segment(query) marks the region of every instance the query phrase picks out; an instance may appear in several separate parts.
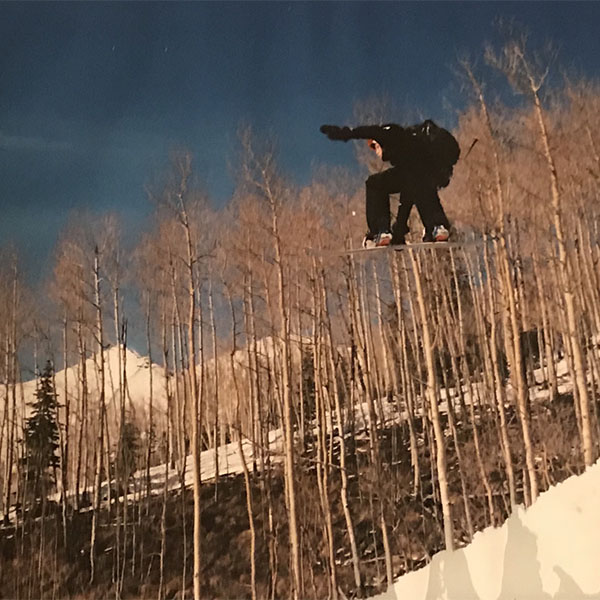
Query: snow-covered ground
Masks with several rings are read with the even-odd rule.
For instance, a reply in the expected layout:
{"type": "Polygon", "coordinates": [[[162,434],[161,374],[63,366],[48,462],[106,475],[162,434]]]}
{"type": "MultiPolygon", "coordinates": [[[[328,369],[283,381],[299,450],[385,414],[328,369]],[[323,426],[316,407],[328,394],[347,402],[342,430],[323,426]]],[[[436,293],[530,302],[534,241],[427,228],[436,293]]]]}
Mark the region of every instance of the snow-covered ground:
{"type": "MultiPolygon", "coordinates": [[[[220,476],[243,474],[243,465],[237,441],[218,446],[216,454],[212,449],[201,452],[200,460],[201,472],[201,481],[206,482],[213,481],[217,474],[217,468],[220,476]]],[[[178,469],[169,468],[166,474],[166,465],[158,465],[150,469],[151,492],[158,495],[165,489],[165,481],[168,490],[174,490],[181,487],[181,481],[178,469]]],[[[268,442],[269,454],[271,462],[281,462],[283,455],[283,433],[281,429],[269,431],[268,442]]],[[[247,468],[252,472],[254,461],[260,463],[260,449],[256,448],[248,439],[242,439],[242,452],[247,468]]],[[[186,460],[185,469],[183,476],[185,486],[190,488],[193,484],[193,468],[192,457],[188,456],[186,460]]],[[[146,477],[145,471],[141,470],[134,474],[130,487],[142,488],[146,477]]]]}
{"type": "Polygon", "coordinates": [[[569,478],[541,495],[528,510],[518,507],[509,519],[500,527],[487,529],[476,534],[471,544],[454,552],[444,551],[437,554],[428,566],[399,578],[385,593],[374,597],[378,600],[559,600],[600,599],[600,461],[581,475],[569,478]]]}

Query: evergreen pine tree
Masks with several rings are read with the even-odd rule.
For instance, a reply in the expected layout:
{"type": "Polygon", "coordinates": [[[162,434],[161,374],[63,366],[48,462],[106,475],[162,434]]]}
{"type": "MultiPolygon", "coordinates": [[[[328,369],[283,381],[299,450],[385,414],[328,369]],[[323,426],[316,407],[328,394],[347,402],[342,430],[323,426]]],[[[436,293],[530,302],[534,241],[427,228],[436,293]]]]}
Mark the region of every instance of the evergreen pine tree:
{"type": "Polygon", "coordinates": [[[34,499],[45,498],[53,481],[54,472],[59,463],[57,452],[59,445],[59,435],[57,414],[58,410],[57,396],[54,387],[54,372],[52,364],[48,361],[44,370],[40,377],[38,388],[35,395],[36,399],[31,405],[31,416],[26,420],[23,463],[26,480],[26,488],[34,499]]]}

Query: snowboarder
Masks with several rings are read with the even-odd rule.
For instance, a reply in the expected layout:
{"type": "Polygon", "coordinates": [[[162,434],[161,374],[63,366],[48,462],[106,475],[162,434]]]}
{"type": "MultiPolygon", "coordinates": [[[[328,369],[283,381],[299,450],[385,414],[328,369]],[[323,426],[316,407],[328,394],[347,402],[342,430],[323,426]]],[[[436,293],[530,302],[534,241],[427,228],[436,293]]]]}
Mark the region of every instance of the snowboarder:
{"type": "Polygon", "coordinates": [[[405,236],[409,232],[408,219],[412,205],[416,206],[425,229],[423,238],[424,242],[448,241],[450,224],[439,199],[438,189],[448,185],[454,165],[458,159],[460,150],[455,138],[446,130],[437,126],[432,120],[426,120],[423,124],[406,127],[395,124],[359,126],[355,128],[326,125],[321,126],[320,131],[332,140],[367,139],[370,147],[385,161],[391,163],[391,168],[369,176],[366,181],[366,216],[368,231],[363,241],[364,248],[405,243],[405,236]],[[392,231],[390,215],[389,196],[393,193],[400,193],[400,203],[396,221],[392,231]]]}

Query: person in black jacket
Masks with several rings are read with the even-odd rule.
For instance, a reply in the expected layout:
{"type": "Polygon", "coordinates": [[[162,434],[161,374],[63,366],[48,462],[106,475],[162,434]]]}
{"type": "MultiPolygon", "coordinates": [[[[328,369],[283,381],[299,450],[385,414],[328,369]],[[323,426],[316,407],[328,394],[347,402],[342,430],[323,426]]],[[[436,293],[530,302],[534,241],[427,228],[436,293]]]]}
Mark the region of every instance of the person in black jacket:
{"type": "Polygon", "coordinates": [[[355,128],[324,125],[319,129],[331,140],[367,139],[370,147],[384,160],[391,163],[391,168],[369,176],[366,181],[366,216],[368,231],[363,242],[364,247],[383,246],[391,243],[403,244],[409,231],[408,220],[412,205],[416,206],[425,229],[422,241],[446,241],[449,237],[450,224],[439,199],[438,189],[448,184],[455,163],[460,152],[458,145],[452,135],[428,119],[422,124],[406,128],[396,124],[359,126],[355,128]],[[400,193],[400,204],[393,232],[391,226],[389,196],[393,193],[400,193]]]}

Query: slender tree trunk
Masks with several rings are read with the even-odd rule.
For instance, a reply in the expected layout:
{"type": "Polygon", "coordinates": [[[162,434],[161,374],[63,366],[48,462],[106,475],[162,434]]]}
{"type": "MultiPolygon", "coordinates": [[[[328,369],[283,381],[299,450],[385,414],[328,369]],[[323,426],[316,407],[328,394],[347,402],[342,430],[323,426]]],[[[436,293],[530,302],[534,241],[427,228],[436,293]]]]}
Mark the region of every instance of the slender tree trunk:
{"type": "Polygon", "coordinates": [[[392,278],[397,317],[400,335],[399,344],[401,351],[401,370],[403,382],[403,394],[405,399],[409,432],[411,460],[411,465],[413,472],[413,495],[416,496],[419,488],[420,474],[420,468],[418,450],[418,444],[414,420],[414,412],[413,397],[408,384],[408,364],[406,322],[404,311],[402,307],[402,291],[399,270],[399,260],[393,260],[391,263],[392,278]]]}
{"type": "Polygon", "coordinates": [[[60,436],[60,460],[61,482],[61,513],[63,532],[63,541],[64,549],[67,550],[68,546],[67,500],[68,486],[69,455],[68,451],[69,443],[70,396],[68,389],[68,371],[67,367],[68,355],[68,343],[67,332],[68,322],[65,314],[63,321],[63,345],[64,389],[64,436],[59,422],[58,424],[60,436]]]}
{"type": "MultiPolygon", "coordinates": [[[[146,496],[148,503],[148,508],[151,491],[151,484],[150,469],[152,458],[153,443],[155,434],[154,427],[154,423],[153,362],[152,346],[151,323],[151,296],[148,290],[146,301],[146,341],[148,357],[149,380],[148,397],[148,416],[147,437],[146,460],[146,482],[145,486],[146,496]]],[[[165,379],[168,380],[168,368],[165,362],[165,379]]],[[[163,346],[166,342],[166,333],[163,331],[163,346]]],[[[164,461],[169,464],[169,458],[168,453],[164,461]]],[[[167,416],[167,426],[169,422],[169,416],[167,416]]],[[[169,406],[167,406],[167,413],[169,414],[169,406]]],[[[167,394],[167,403],[170,397],[167,394]]],[[[163,313],[163,319],[165,318],[163,313]]]]}
{"type": "MultiPolygon", "coordinates": [[[[171,439],[172,421],[172,398],[170,386],[169,369],[168,343],[167,338],[167,321],[166,308],[161,309],[161,329],[163,361],[165,373],[164,377],[166,404],[166,424],[167,430],[165,438],[166,445],[165,460],[165,484],[163,488],[161,519],[160,576],[157,600],[161,600],[165,599],[164,583],[165,563],[166,541],[167,532],[166,519],[168,499],[168,484],[169,476],[171,439]]],[[[150,356],[149,317],[147,323],[149,357],[150,369],[152,369],[152,362],[150,356]]],[[[148,318],[150,312],[148,304],[148,318]]],[[[149,476],[149,471],[147,471],[147,479],[149,476]]],[[[181,492],[182,496],[184,492],[182,488],[181,492]]]]}
{"type": "Polygon", "coordinates": [[[11,350],[12,346],[10,334],[6,337],[6,355],[5,365],[6,371],[5,396],[5,410],[8,432],[6,439],[6,444],[4,500],[4,521],[7,526],[9,523],[9,515],[11,503],[14,454],[14,441],[16,426],[16,395],[14,392],[16,384],[14,378],[13,359],[11,350]]]}
{"type": "MultiPolygon", "coordinates": [[[[505,392],[500,367],[498,333],[498,328],[494,315],[497,313],[493,281],[492,277],[488,276],[486,282],[486,292],[488,313],[490,317],[490,330],[489,345],[495,385],[495,393],[500,423],[500,439],[508,485],[511,509],[515,507],[517,502],[514,470],[509,441],[505,406],[505,392]]],[[[488,245],[486,243],[484,250],[485,269],[488,274],[493,273],[491,261],[489,257],[488,245]]]]}
{"type": "Polygon", "coordinates": [[[271,220],[278,289],[279,337],[282,341],[282,387],[285,454],[284,459],[285,467],[286,487],[288,499],[290,548],[293,583],[292,595],[295,600],[303,597],[303,589],[301,567],[299,529],[296,502],[294,435],[293,413],[291,392],[289,326],[289,313],[285,297],[286,283],[282,258],[278,211],[276,197],[268,182],[265,180],[265,194],[269,203],[271,212],[271,220]]]}
{"type": "Polygon", "coordinates": [[[589,395],[586,378],[586,366],[577,325],[578,315],[571,276],[572,272],[564,236],[559,183],[557,170],[550,146],[546,124],[537,88],[531,80],[531,91],[533,96],[535,112],[540,132],[544,153],[550,176],[553,219],[557,242],[561,281],[565,306],[568,331],[572,349],[575,373],[575,382],[578,392],[581,416],[583,453],[586,466],[591,466],[594,461],[594,451],[591,421],[589,395]]]}
{"type": "MultiPolygon", "coordinates": [[[[98,247],[95,251],[93,272],[96,316],[96,328],[98,356],[100,362],[99,369],[100,374],[99,407],[98,440],[96,450],[96,460],[93,496],[91,539],[90,544],[90,585],[94,582],[95,575],[96,545],[96,540],[101,498],[101,489],[103,470],[103,459],[106,412],[105,399],[105,372],[103,319],[100,281],[101,283],[98,247]]],[[[108,478],[109,487],[110,489],[110,478],[108,478]]]]}
{"type": "Polygon", "coordinates": [[[324,316],[320,293],[318,289],[316,268],[313,263],[313,271],[312,278],[314,282],[313,287],[313,368],[315,388],[317,450],[316,470],[318,486],[324,520],[324,538],[328,551],[329,573],[329,595],[333,600],[337,600],[338,595],[337,586],[337,577],[331,508],[329,498],[329,472],[330,466],[326,443],[327,421],[326,399],[328,381],[324,373],[326,369],[323,342],[324,316]]]}
{"type": "MultiPolygon", "coordinates": [[[[340,450],[340,472],[341,482],[340,495],[351,552],[354,581],[358,596],[364,598],[364,587],[362,581],[360,569],[360,562],[353,518],[350,508],[348,489],[348,475],[346,457],[347,452],[346,448],[344,422],[337,377],[333,354],[334,349],[330,314],[325,310],[327,316],[325,333],[326,337],[325,346],[331,377],[332,393],[335,405],[335,414],[340,450]]],[[[327,305],[327,291],[322,269],[319,273],[319,279],[322,311],[327,305]]],[[[353,411],[353,405],[349,408],[353,411]]]]}
{"type": "MultiPolygon", "coordinates": [[[[454,253],[450,248],[450,256],[457,303],[458,329],[461,333],[459,340],[463,378],[468,383],[470,399],[469,405],[469,413],[471,420],[473,435],[473,440],[480,477],[486,493],[490,515],[491,524],[496,525],[496,519],[491,487],[485,468],[483,461],[475,411],[475,389],[466,363],[467,349],[465,341],[466,336],[465,323],[461,293],[458,277],[457,265],[454,253]]],[[[469,288],[473,297],[475,291],[473,286],[472,277],[469,277],[469,288]]]]}
{"type": "Polygon", "coordinates": [[[454,549],[454,536],[447,473],[447,463],[445,442],[438,405],[439,397],[432,340],[423,290],[420,259],[415,256],[415,251],[409,251],[415,281],[417,302],[419,309],[421,320],[422,339],[427,371],[427,380],[426,395],[431,412],[435,438],[437,473],[442,506],[445,546],[449,550],[454,549]]]}
{"type": "Polygon", "coordinates": [[[504,310],[505,348],[510,368],[510,373],[516,396],[516,404],[523,437],[526,464],[532,503],[536,500],[538,493],[538,486],[533,445],[531,436],[528,406],[528,393],[522,369],[522,356],[520,340],[520,331],[517,314],[517,308],[512,281],[505,238],[503,236],[498,251],[501,256],[502,281],[503,295],[507,305],[504,310]]]}
{"type": "MultiPolygon", "coordinates": [[[[122,587],[121,566],[125,562],[125,558],[122,554],[122,546],[126,545],[125,539],[121,543],[121,535],[125,536],[125,527],[121,524],[125,517],[127,492],[123,489],[127,484],[123,479],[123,469],[115,468],[116,489],[117,489],[115,505],[116,521],[116,528],[115,541],[113,549],[113,581],[115,585],[115,600],[120,600],[122,587]],[[118,502],[122,491],[123,493],[123,503],[118,502]]],[[[118,420],[115,414],[115,419],[119,434],[118,447],[119,451],[123,451],[125,428],[125,397],[123,388],[122,349],[122,332],[120,320],[119,290],[117,284],[113,288],[113,310],[117,355],[118,399],[119,403],[118,410],[118,420]]],[[[114,402],[115,390],[112,381],[112,374],[110,372],[113,397],[113,407],[116,413],[114,402]]],[[[110,478],[108,478],[108,486],[111,486],[110,478]]]]}
{"type": "Polygon", "coordinates": [[[18,271],[15,259],[13,266],[12,292],[10,306],[10,316],[7,326],[6,351],[6,401],[5,405],[8,416],[7,422],[8,428],[6,456],[5,500],[5,511],[4,520],[8,525],[11,501],[14,459],[15,434],[17,423],[16,391],[17,385],[17,319],[18,297],[18,271]],[[9,412],[9,396],[11,400],[11,406],[9,412]]]}
{"type": "MultiPolygon", "coordinates": [[[[537,288],[542,320],[543,341],[545,360],[540,362],[545,362],[546,379],[549,391],[549,399],[552,403],[556,399],[558,388],[557,376],[552,341],[551,327],[548,315],[548,308],[546,296],[539,271],[539,265],[537,260],[533,260],[533,274],[537,288]]],[[[542,350],[540,346],[540,359],[542,350]]]]}
{"type": "Polygon", "coordinates": [[[213,295],[212,280],[209,280],[209,290],[208,297],[212,339],[212,349],[214,368],[214,409],[215,413],[214,418],[214,450],[215,472],[214,497],[216,503],[218,499],[219,463],[218,441],[219,423],[220,396],[219,387],[220,383],[219,374],[219,364],[217,352],[217,336],[215,316],[213,301],[213,295]]]}
{"type": "MultiPolygon", "coordinates": [[[[200,463],[201,451],[201,437],[200,426],[203,418],[200,412],[200,393],[197,374],[198,355],[196,336],[197,287],[195,274],[196,258],[192,237],[191,229],[183,197],[188,179],[184,176],[182,183],[182,190],[178,196],[179,200],[180,216],[186,239],[186,249],[187,253],[186,264],[188,280],[188,304],[187,339],[189,347],[189,354],[188,375],[191,387],[192,407],[192,437],[191,442],[192,450],[193,487],[194,509],[194,532],[193,539],[194,559],[193,586],[194,600],[201,600],[201,467],[200,463]]],[[[200,331],[202,322],[200,318],[200,331]]]]}
{"type": "MultiPolygon", "coordinates": [[[[500,278],[503,289],[508,300],[510,312],[514,312],[514,304],[513,289],[509,279],[507,282],[509,270],[508,256],[504,226],[504,192],[502,184],[498,146],[495,138],[491,120],[481,86],[467,63],[462,64],[475,90],[481,109],[492,152],[494,181],[494,188],[496,204],[496,227],[499,236],[499,240],[495,247],[501,273],[500,278]]],[[[503,399],[503,395],[498,367],[497,352],[495,344],[491,345],[496,374],[498,404],[500,412],[503,447],[511,497],[511,506],[515,505],[514,477],[507,433],[503,399]]],[[[522,423],[527,462],[530,467],[529,476],[535,488],[537,488],[535,473],[531,468],[533,464],[531,448],[531,443],[528,444],[529,434],[527,421],[522,423]]],[[[491,302],[491,282],[488,276],[488,283],[489,297],[491,302]]],[[[496,334],[495,323],[492,318],[492,335],[496,334]]],[[[487,244],[485,250],[487,258],[487,244]]],[[[490,266],[488,261],[486,266],[490,266]]]]}
{"type": "MultiPolygon", "coordinates": [[[[387,585],[391,586],[393,582],[393,568],[387,521],[385,515],[384,493],[381,476],[382,465],[379,448],[379,441],[377,431],[377,415],[373,395],[376,390],[367,379],[365,388],[368,411],[368,418],[369,446],[372,466],[375,473],[375,485],[379,496],[378,507],[378,514],[385,557],[386,575],[387,585]]],[[[355,277],[356,271],[353,264],[349,283],[351,310],[354,317],[353,331],[359,332],[361,328],[365,334],[359,344],[363,352],[363,364],[370,366],[367,335],[367,327],[365,323],[365,308],[363,300],[359,296],[358,291],[359,287],[355,277]]],[[[368,288],[364,284],[363,289],[368,288]]]]}
{"type": "Polygon", "coordinates": [[[237,331],[234,306],[230,291],[226,288],[227,297],[231,314],[232,330],[232,345],[230,353],[230,366],[235,389],[235,396],[236,400],[235,409],[235,421],[237,448],[241,462],[244,478],[246,494],[246,505],[249,522],[250,534],[250,557],[251,579],[251,590],[252,600],[257,600],[257,592],[256,575],[257,571],[256,558],[256,529],[254,515],[252,487],[251,484],[250,475],[243,449],[242,438],[242,428],[240,414],[241,396],[241,392],[234,358],[237,352],[237,331]]]}
{"type": "Polygon", "coordinates": [[[77,463],[76,472],[76,502],[77,510],[80,510],[81,470],[83,461],[84,475],[84,480],[87,480],[87,443],[84,447],[84,440],[87,440],[88,411],[87,394],[87,380],[86,347],[83,335],[83,319],[81,309],[77,323],[78,366],[78,382],[80,405],[80,424],[78,438],[77,463]],[[85,451],[85,461],[82,460],[85,451]]]}

